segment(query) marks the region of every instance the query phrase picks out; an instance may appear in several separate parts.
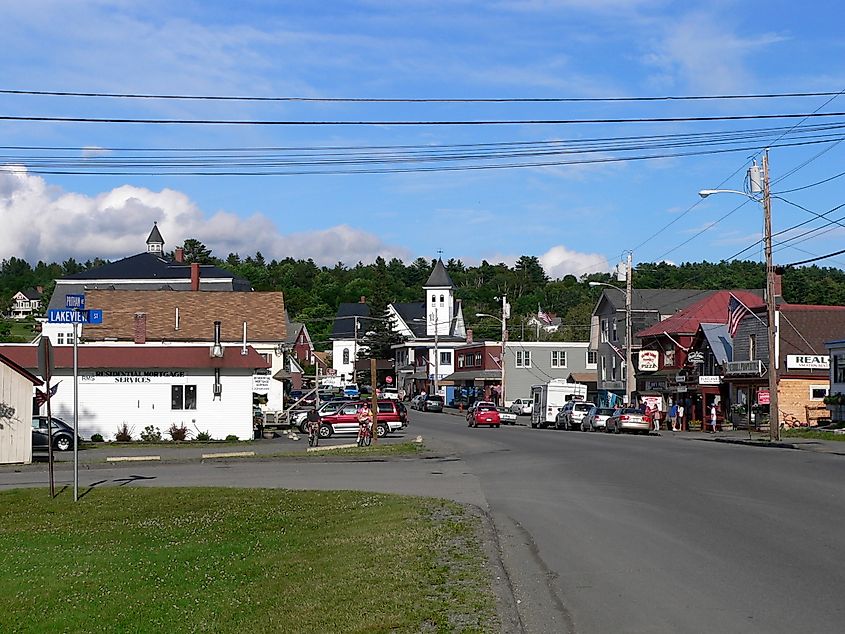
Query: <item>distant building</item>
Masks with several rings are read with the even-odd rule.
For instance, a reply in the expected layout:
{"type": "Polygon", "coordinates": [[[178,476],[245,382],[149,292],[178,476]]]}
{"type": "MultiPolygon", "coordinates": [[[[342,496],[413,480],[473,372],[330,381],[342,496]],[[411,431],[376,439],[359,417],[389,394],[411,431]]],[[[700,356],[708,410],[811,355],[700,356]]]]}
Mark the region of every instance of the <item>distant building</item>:
{"type": "Polygon", "coordinates": [[[12,298],[12,304],[10,312],[10,316],[15,319],[23,319],[32,316],[40,310],[42,302],[43,287],[39,286],[17,292],[12,298]]]}

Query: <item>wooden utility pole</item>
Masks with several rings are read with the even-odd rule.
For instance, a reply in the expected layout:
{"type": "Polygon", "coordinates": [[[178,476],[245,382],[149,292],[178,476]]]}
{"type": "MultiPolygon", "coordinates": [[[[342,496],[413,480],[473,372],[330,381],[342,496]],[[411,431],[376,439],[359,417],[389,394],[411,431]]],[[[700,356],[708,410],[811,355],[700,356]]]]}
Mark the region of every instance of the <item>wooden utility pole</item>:
{"type": "Polygon", "coordinates": [[[377,384],[377,362],[375,358],[370,358],[370,379],[372,394],[371,393],[372,426],[372,442],[376,444],[378,437],[378,407],[377,384]]]}
{"type": "Polygon", "coordinates": [[[780,441],[777,368],[778,361],[776,348],[777,330],[774,268],[772,261],[772,237],[770,183],[768,149],[764,153],[762,162],[763,178],[764,235],[765,245],[766,273],[766,289],[768,348],[769,361],[768,368],[769,412],[770,440],[775,441],[780,441]]]}

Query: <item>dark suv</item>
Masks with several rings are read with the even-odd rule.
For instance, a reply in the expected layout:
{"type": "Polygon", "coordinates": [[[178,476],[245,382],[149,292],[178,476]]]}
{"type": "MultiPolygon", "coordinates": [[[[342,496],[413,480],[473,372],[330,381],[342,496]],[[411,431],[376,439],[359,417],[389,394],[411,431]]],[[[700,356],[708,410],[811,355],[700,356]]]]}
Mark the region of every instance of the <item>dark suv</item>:
{"type": "Polygon", "coordinates": [[[443,412],[444,400],[442,396],[436,395],[427,395],[424,402],[420,405],[422,410],[428,412],[443,412]]]}

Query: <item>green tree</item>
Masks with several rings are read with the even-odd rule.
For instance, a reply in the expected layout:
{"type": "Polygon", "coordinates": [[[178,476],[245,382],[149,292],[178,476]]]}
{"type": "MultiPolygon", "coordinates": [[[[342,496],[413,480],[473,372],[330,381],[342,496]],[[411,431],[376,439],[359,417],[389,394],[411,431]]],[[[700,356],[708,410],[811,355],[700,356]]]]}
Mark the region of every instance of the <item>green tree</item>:
{"type": "Polygon", "coordinates": [[[203,243],[198,240],[193,238],[185,239],[183,246],[185,263],[213,264],[214,262],[211,249],[207,248],[203,243]]]}

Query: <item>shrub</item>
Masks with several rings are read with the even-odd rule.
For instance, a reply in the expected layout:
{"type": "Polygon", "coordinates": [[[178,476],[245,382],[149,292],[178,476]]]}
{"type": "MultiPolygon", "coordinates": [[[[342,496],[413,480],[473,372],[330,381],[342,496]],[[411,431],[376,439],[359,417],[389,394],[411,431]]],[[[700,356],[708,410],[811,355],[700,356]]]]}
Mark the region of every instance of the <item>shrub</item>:
{"type": "Polygon", "coordinates": [[[167,431],[173,441],[185,441],[187,438],[189,430],[185,425],[177,426],[174,422],[167,431]]]}
{"type": "Polygon", "coordinates": [[[200,441],[209,441],[211,440],[211,436],[209,432],[207,431],[199,431],[195,436],[195,440],[200,441]]]}
{"type": "Polygon", "coordinates": [[[160,442],[162,439],[162,435],[160,429],[152,425],[148,425],[140,435],[141,440],[145,442],[160,442]]]}
{"type": "Polygon", "coordinates": [[[95,442],[97,443],[104,442],[104,439],[102,435],[98,433],[96,433],[91,436],[91,442],[95,442]]]}
{"type": "Polygon", "coordinates": [[[239,441],[239,437],[237,435],[231,434],[226,436],[225,440],[228,442],[237,442],[239,441]]]}
{"type": "Polygon", "coordinates": [[[121,442],[128,442],[132,440],[132,433],[134,430],[134,428],[130,429],[125,421],[122,426],[118,427],[115,437],[116,441],[121,442]]]}

